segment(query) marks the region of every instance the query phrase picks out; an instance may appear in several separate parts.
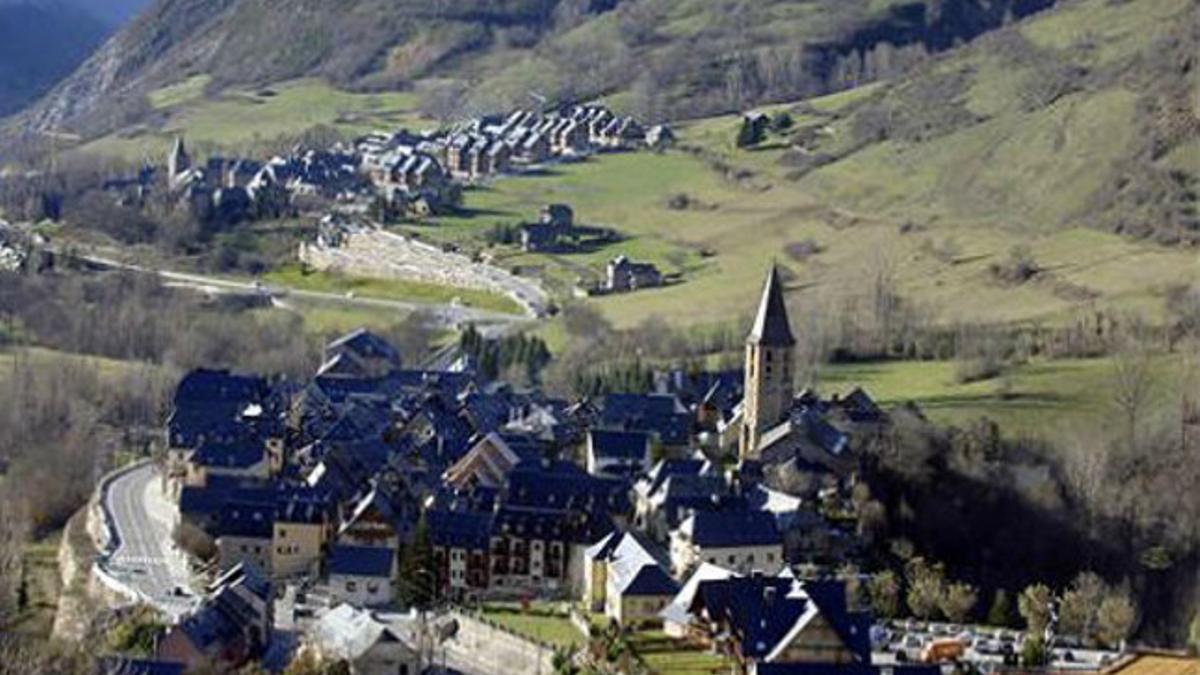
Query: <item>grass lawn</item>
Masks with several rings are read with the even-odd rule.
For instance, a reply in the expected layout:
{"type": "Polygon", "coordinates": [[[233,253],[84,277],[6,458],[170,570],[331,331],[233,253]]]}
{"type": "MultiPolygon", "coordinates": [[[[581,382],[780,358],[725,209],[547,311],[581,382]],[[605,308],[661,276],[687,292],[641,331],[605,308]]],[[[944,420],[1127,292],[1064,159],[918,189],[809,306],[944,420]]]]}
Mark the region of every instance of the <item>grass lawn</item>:
{"type": "Polygon", "coordinates": [[[288,265],[261,276],[264,283],[302,290],[340,294],[351,293],[365,297],[428,304],[443,304],[457,299],[466,306],[487,310],[516,314],[521,312],[520,306],[508,296],[481,290],[460,288],[414,281],[352,277],[329,272],[305,271],[298,265],[288,265]]]}
{"type": "Polygon", "coordinates": [[[659,675],[711,675],[730,672],[730,662],[723,656],[714,654],[682,641],[671,638],[660,631],[640,631],[630,636],[631,647],[646,663],[653,672],[659,675]]]}
{"type": "Polygon", "coordinates": [[[547,615],[551,612],[557,612],[558,608],[548,603],[532,603],[530,613],[523,613],[518,603],[496,603],[485,605],[483,613],[485,617],[523,635],[560,647],[583,647],[586,643],[586,639],[565,614],[547,615]]]}
{"type": "MultiPolygon", "coordinates": [[[[998,422],[1007,435],[1025,434],[1054,439],[1061,434],[1068,434],[1083,426],[1101,423],[1115,411],[1111,397],[1114,373],[1110,359],[1079,359],[1075,360],[1033,361],[1015,369],[1008,375],[986,381],[961,384],[955,380],[956,363],[948,361],[920,362],[892,362],[826,366],[819,373],[819,389],[824,393],[845,393],[856,386],[861,386],[884,405],[893,405],[914,400],[934,421],[961,424],[986,416],[998,422]]],[[[1151,396],[1164,398],[1179,364],[1179,358],[1163,356],[1156,359],[1151,367],[1159,388],[1151,396]]],[[[1152,404],[1146,407],[1151,411],[1159,406],[1152,404]]]]}

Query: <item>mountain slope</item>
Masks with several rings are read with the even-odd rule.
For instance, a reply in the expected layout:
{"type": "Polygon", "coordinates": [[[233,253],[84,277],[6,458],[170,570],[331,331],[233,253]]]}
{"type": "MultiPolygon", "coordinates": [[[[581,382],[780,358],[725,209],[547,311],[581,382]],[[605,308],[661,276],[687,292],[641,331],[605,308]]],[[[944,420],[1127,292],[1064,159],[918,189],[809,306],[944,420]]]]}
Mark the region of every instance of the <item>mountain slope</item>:
{"type": "Polygon", "coordinates": [[[417,87],[434,114],[499,109],[528,101],[531,94],[562,100],[606,95],[648,117],[675,117],[740,108],[761,101],[810,95],[903,70],[929,53],[970,39],[1007,21],[1047,7],[1051,0],[442,0],[158,0],[21,121],[25,129],[69,128],[89,132],[114,129],[149,115],[145,94],[200,74],[211,76],[210,91],[316,76],[343,87],[365,89],[417,87]],[[888,58],[873,58],[870,71],[861,68],[862,55],[887,50],[888,58]]]}
{"type": "Polygon", "coordinates": [[[44,94],[58,81],[72,72],[103,40],[109,32],[108,27],[97,18],[81,10],[64,4],[23,2],[0,3],[0,117],[16,111],[44,94]]]}

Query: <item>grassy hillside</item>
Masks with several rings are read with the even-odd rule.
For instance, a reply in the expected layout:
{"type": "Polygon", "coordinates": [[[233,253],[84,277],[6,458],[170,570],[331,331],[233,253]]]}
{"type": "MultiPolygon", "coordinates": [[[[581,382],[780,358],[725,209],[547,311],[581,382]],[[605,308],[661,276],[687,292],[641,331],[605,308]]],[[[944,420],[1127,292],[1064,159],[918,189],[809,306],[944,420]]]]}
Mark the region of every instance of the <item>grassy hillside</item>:
{"type": "Polygon", "coordinates": [[[790,299],[798,312],[870,277],[882,264],[890,269],[900,295],[945,322],[1054,320],[1086,307],[1114,306],[1156,316],[1167,288],[1200,279],[1200,264],[1193,248],[1128,235],[1187,232],[1188,204],[1162,218],[1142,192],[1116,189],[1134,175],[1169,170],[1195,177],[1200,172],[1195,117],[1165,122],[1152,112],[1155,100],[1171,101],[1195,86],[1171,54],[1186,54],[1195,35],[1178,35],[1191,4],[1185,0],[1148,0],[1134,4],[1078,0],[935,60],[911,77],[795,104],[767,107],[768,112],[790,111],[795,126],[749,151],[735,148],[739,116],[709,118],[678,124],[684,149],[662,154],[614,155],[556,168],[544,175],[503,180],[467,193],[468,215],[408,229],[423,236],[483,246],[482,234],[494,226],[530,218],[541,203],[563,200],[576,208],[578,220],[619,230],[625,240],[580,254],[529,256],[504,248],[497,253],[502,262],[546,265],[548,278],[562,287],[577,276],[596,275],[605,259],[620,253],[656,262],[670,272],[683,272],[683,284],[594,302],[618,325],[630,325],[652,314],[683,322],[704,322],[737,316],[751,306],[766,265],[773,257],[792,272],[790,299]],[[1023,284],[1003,282],[992,271],[1018,245],[1027,245],[1041,272],[1023,284]],[[675,195],[687,195],[690,207],[672,210],[667,203],[675,195]],[[815,253],[793,255],[800,242],[815,244],[815,253]],[[1154,144],[1158,160],[1143,151],[1154,144]]]}
{"type": "Polygon", "coordinates": [[[1038,11],[1055,0],[684,0],[466,0],[430,3],[426,0],[346,0],[336,3],[314,3],[297,0],[157,0],[38,106],[16,120],[13,129],[70,130],[91,136],[144,123],[160,129],[164,102],[178,103],[192,94],[200,78],[208,78],[198,89],[217,97],[267,85],[314,77],[351,91],[418,91],[427,113],[447,118],[529,104],[533,96],[563,101],[605,96],[616,105],[654,119],[734,109],[759,101],[807,96],[903,71],[926,55],[980,35],[1012,17],[1038,11]]]}

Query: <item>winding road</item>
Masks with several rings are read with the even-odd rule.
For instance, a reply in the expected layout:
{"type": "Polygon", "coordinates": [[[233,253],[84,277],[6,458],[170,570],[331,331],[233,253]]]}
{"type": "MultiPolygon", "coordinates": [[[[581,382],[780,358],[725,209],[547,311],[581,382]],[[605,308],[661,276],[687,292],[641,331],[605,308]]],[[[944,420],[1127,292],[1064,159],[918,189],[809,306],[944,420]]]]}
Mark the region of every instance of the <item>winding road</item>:
{"type": "Polygon", "coordinates": [[[104,489],[101,495],[103,510],[110,535],[109,552],[98,563],[104,573],[135,594],[138,600],[148,603],[173,616],[181,616],[196,605],[197,600],[190,590],[190,572],[185,554],[174,546],[172,534],[175,507],[161,489],[160,475],[155,465],[147,462],[116,477],[104,489]],[[186,594],[179,594],[176,589],[184,589],[186,594]]]}

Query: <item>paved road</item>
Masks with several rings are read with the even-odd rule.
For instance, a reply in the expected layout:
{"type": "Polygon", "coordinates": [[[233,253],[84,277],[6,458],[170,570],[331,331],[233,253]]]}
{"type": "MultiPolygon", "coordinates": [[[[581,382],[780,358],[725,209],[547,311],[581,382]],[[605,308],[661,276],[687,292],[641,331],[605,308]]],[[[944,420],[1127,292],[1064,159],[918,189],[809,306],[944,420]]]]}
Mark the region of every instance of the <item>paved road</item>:
{"type": "Polygon", "coordinates": [[[439,322],[451,326],[472,322],[488,324],[508,324],[531,320],[532,316],[523,316],[453,305],[426,304],[406,301],[359,297],[340,294],[261,285],[256,283],[225,279],[203,275],[148,268],[94,255],[78,255],[78,259],[97,267],[157,275],[170,285],[181,286],[216,293],[269,293],[274,298],[299,298],[352,306],[409,311],[421,310],[430,311],[439,322]]]}
{"type": "Polygon", "coordinates": [[[173,505],[161,489],[160,477],[153,463],[148,463],[120,476],[110,483],[102,496],[111,531],[115,534],[116,547],[101,564],[106,572],[137,593],[141,600],[149,602],[169,614],[179,616],[196,604],[195,595],[184,597],[175,594],[175,588],[189,588],[190,575],[185,555],[174,547],[172,534],[173,505]]]}

